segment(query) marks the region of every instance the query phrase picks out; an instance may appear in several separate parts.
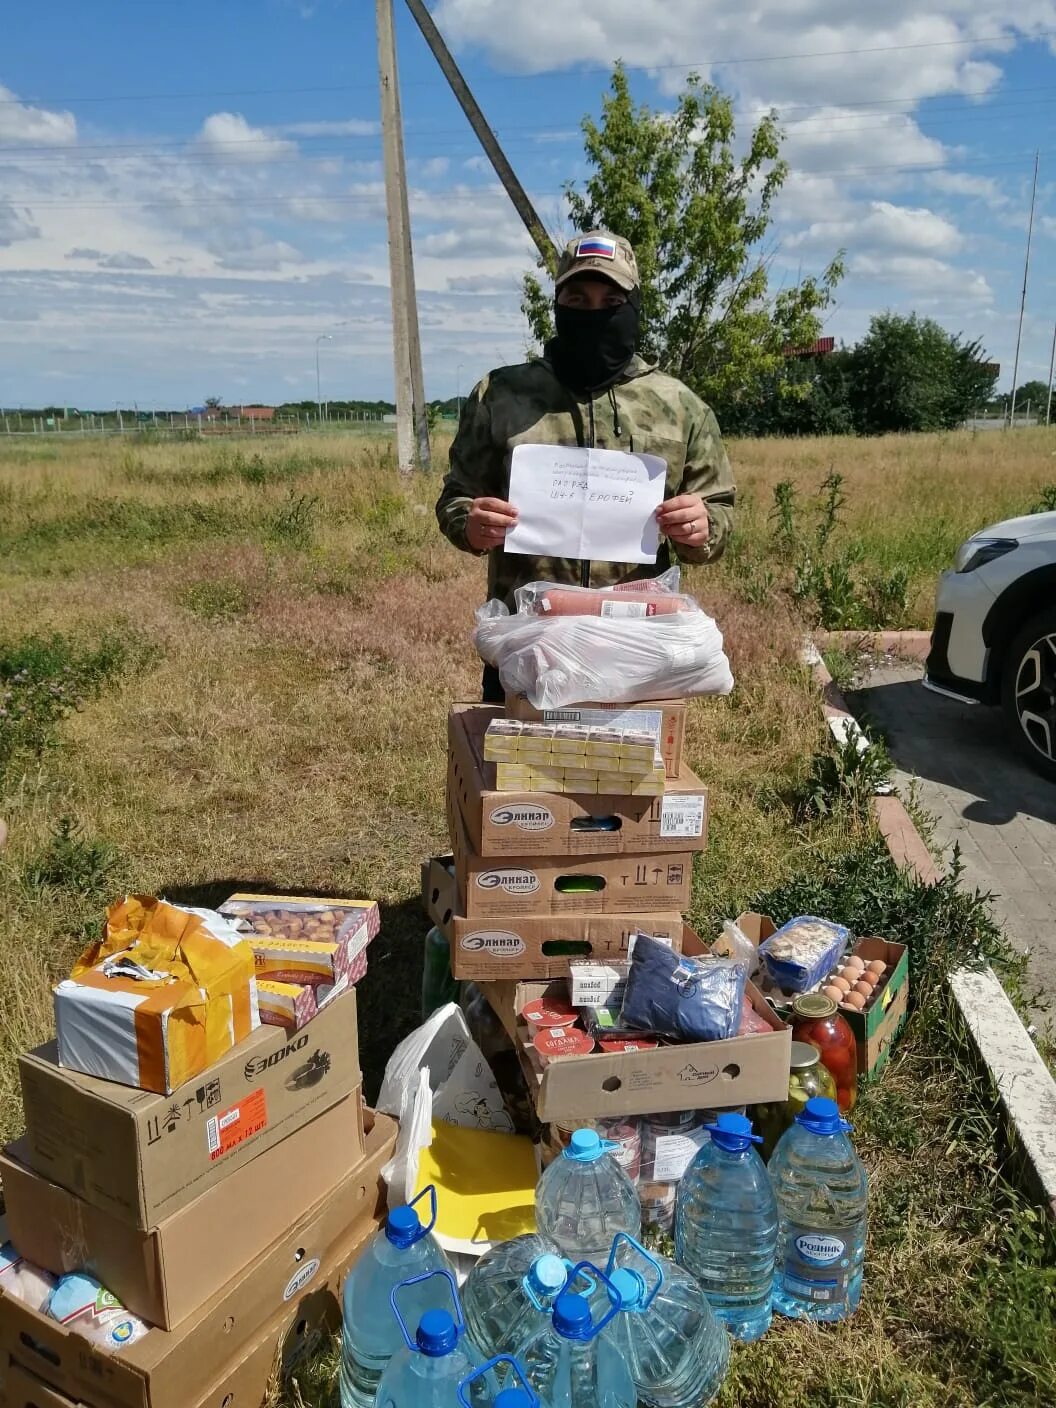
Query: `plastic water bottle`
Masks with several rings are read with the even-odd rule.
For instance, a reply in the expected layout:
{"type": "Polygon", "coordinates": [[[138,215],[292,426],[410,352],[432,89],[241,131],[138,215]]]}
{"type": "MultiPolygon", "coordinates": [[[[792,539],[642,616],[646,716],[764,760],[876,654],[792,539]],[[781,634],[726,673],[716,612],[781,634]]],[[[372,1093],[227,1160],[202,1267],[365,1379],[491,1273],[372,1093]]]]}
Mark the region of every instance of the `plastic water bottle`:
{"type": "MultiPolygon", "coordinates": [[[[459,1384],[468,1376],[481,1356],[465,1335],[465,1326],[453,1275],[448,1271],[435,1271],[412,1278],[394,1287],[390,1295],[390,1312],[403,1338],[404,1346],[395,1352],[381,1376],[374,1402],[376,1408],[459,1408],[459,1384]],[[416,1288],[420,1290],[431,1283],[434,1294],[439,1286],[455,1310],[435,1308],[423,1312],[413,1338],[401,1308],[401,1300],[409,1303],[416,1288]]],[[[474,1407],[485,1400],[486,1385],[481,1381],[474,1407]]]]}
{"type": "Polygon", "coordinates": [[[854,1313],[861,1297],[867,1225],[868,1179],[847,1135],[852,1126],[841,1118],[837,1103],[817,1096],[811,1099],[781,1139],[769,1165],[780,1216],[780,1231],[773,1299],[775,1308],[786,1317],[836,1322],[854,1313]]]}
{"type": "Polygon", "coordinates": [[[499,1381],[511,1380],[510,1386],[499,1390],[494,1398],[486,1398],[484,1402],[492,1408],[549,1408],[548,1404],[543,1404],[526,1379],[522,1367],[516,1358],[508,1355],[499,1355],[490,1360],[465,1379],[459,1386],[459,1401],[463,1408],[484,1408],[478,1396],[474,1396],[478,1381],[485,1376],[492,1376],[499,1381]]]}
{"type": "Polygon", "coordinates": [[[729,1364],[729,1337],[712,1312],[698,1282],[676,1263],[648,1252],[639,1243],[620,1234],[614,1242],[606,1271],[622,1310],[603,1333],[616,1345],[632,1375],[641,1402],[653,1408],[702,1408],[718,1394],[729,1364]]]}
{"type": "Polygon", "coordinates": [[[771,1323],[771,1298],[778,1229],[777,1207],[769,1173],[753,1145],[760,1142],[746,1116],[723,1112],[708,1129],[711,1140],[700,1149],[680,1182],[676,1199],[675,1230],[676,1260],[698,1280],[715,1315],[737,1339],[748,1342],[761,1338],[771,1323]]]}
{"type": "Polygon", "coordinates": [[[582,1272],[603,1285],[609,1296],[596,1298],[596,1303],[606,1302],[606,1309],[600,1320],[594,1322],[590,1298],[567,1290],[556,1299],[549,1325],[539,1330],[517,1356],[529,1383],[548,1408],[637,1408],[638,1394],[629,1368],[615,1344],[603,1331],[620,1312],[617,1294],[606,1276],[595,1266],[583,1261],[570,1273],[573,1279],[582,1272]]]}
{"type": "Polygon", "coordinates": [[[462,1298],[468,1332],[474,1344],[486,1355],[495,1355],[502,1351],[515,1356],[540,1325],[548,1323],[554,1301],[564,1288],[568,1277],[569,1266],[560,1255],[555,1243],[537,1235],[525,1235],[494,1247],[482,1256],[471,1271],[463,1287],[462,1298]]]}
{"type": "MultiPolygon", "coordinates": [[[[342,1358],[340,1376],[340,1408],[372,1408],[380,1377],[391,1357],[404,1342],[389,1300],[395,1286],[419,1273],[450,1269],[447,1257],[430,1233],[436,1221],[436,1192],[431,1184],[409,1204],[390,1211],[385,1226],[375,1234],[346,1278],[343,1294],[342,1358]],[[431,1221],[423,1228],[414,1205],[428,1194],[431,1200],[431,1221]]],[[[423,1285],[405,1304],[415,1323],[427,1309],[446,1305],[446,1289],[423,1285]]]]}
{"type": "Polygon", "coordinates": [[[550,1238],[573,1260],[591,1260],[596,1264],[605,1263],[615,1235],[622,1232],[638,1238],[641,1228],[641,1206],[635,1184],[611,1155],[618,1146],[588,1128],[574,1131],[568,1146],[544,1171],[536,1188],[536,1219],[539,1232],[550,1238]]]}

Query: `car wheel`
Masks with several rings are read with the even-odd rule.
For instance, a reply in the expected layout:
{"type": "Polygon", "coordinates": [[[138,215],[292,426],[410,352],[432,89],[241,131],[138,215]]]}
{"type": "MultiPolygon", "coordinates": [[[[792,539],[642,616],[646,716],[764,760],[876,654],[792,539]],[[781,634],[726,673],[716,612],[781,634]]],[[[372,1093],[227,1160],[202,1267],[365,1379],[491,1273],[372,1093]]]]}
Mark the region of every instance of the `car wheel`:
{"type": "Polygon", "coordinates": [[[1047,609],[1029,620],[1016,635],[1005,657],[1002,673],[1002,707],[1017,746],[1037,770],[1050,779],[1056,780],[1056,609],[1047,609]]]}

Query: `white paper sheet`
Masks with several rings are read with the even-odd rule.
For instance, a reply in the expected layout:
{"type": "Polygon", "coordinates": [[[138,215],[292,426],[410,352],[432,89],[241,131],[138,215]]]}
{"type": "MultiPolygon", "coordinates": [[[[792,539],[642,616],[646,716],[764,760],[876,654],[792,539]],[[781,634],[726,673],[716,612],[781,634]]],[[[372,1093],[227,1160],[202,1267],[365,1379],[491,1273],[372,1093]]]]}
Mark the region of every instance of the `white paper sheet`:
{"type": "Polygon", "coordinates": [[[506,553],[640,564],[655,563],[659,545],[659,531],[655,515],[664,498],[667,465],[660,457],[615,451],[541,445],[519,445],[512,453],[509,500],[519,511],[519,522],[505,538],[506,553]]]}

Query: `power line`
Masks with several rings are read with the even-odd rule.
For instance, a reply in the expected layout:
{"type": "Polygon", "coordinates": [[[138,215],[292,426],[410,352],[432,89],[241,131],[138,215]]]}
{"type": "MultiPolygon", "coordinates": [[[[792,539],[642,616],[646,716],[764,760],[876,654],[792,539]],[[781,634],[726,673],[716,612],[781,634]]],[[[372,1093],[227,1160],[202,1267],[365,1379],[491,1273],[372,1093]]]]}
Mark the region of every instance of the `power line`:
{"type": "MultiPolygon", "coordinates": [[[[1040,30],[1030,33],[1006,30],[1002,33],[956,39],[791,52],[771,55],[700,59],[687,63],[635,63],[623,60],[625,67],[646,72],[704,69],[784,62],[804,59],[835,58],[893,52],[904,52],[943,48],[974,47],[1018,41],[1035,42],[1056,37],[1056,30],[1040,30]]],[[[342,85],[256,89],[201,90],[179,93],[61,96],[38,96],[0,100],[0,106],[37,106],[45,104],[176,101],[221,97],[276,96],[349,92],[375,88],[372,83],[342,85]]],[[[531,73],[497,75],[486,80],[494,84],[612,73],[610,65],[574,65],[562,70],[531,73]]],[[[419,80],[402,86],[427,87],[444,86],[437,80],[419,80]]]]}
{"type": "MultiPolygon", "coordinates": [[[[246,191],[234,196],[143,198],[138,200],[89,202],[41,201],[32,196],[12,195],[6,197],[11,204],[27,206],[32,210],[87,210],[177,208],[188,206],[262,205],[281,206],[301,204],[374,207],[378,205],[380,197],[361,195],[337,196],[306,192],[282,196],[256,196],[246,191]]],[[[937,162],[878,164],[839,168],[825,167],[793,167],[797,175],[847,177],[876,172],[943,172],[955,174],[965,168],[992,169],[1020,166],[1035,156],[1033,151],[1012,158],[965,160],[952,164],[937,162]]],[[[485,196],[498,193],[498,188],[490,185],[459,192],[431,192],[418,190],[412,194],[415,199],[431,195],[438,195],[445,205],[464,202],[477,203],[485,196]]],[[[1051,149],[1041,154],[1051,155],[1051,149]]]]}
{"type": "MultiPolygon", "coordinates": [[[[149,143],[107,143],[42,147],[0,147],[0,157],[9,156],[65,160],[87,157],[131,160],[171,152],[182,162],[222,163],[238,161],[255,150],[267,151],[279,144],[295,144],[277,134],[251,138],[234,138],[216,143],[216,147],[195,145],[195,138],[149,143]]],[[[985,109],[967,109],[950,105],[931,110],[925,115],[929,125],[948,125],[993,120],[993,114],[1042,106],[1056,101],[1056,90],[1045,84],[1034,91],[1051,93],[1052,97],[988,104],[985,109]]],[[[917,115],[910,112],[865,114],[820,112],[813,117],[782,119],[778,109],[778,120],[790,134],[818,124],[841,124],[837,130],[842,134],[885,129],[889,117],[917,115]],[[850,121],[864,115],[881,119],[875,122],[850,121]]],[[[510,133],[530,136],[568,132],[569,140],[578,139],[580,133],[567,128],[567,124],[505,124],[493,130],[508,141],[510,133]]],[[[300,149],[296,161],[347,154],[347,141],[378,141],[378,133],[351,133],[342,138],[342,145],[300,149]]],[[[442,129],[423,125],[419,130],[408,125],[409,130],[427,132],[431,138],[460,138],[454,149],[476,149],[462,127],[442,129]]],[[[424,154],[446,150],[444,145],[415,149],[424,154]]],[[[772,109],[758,108],[754,114],[761,117],[772,109]]],[[[323,135],[317,138],[301,138],[301,142],[326,140],[323,135]]],[[[284,164],[278,159],[270,165],[284,164]]]]}

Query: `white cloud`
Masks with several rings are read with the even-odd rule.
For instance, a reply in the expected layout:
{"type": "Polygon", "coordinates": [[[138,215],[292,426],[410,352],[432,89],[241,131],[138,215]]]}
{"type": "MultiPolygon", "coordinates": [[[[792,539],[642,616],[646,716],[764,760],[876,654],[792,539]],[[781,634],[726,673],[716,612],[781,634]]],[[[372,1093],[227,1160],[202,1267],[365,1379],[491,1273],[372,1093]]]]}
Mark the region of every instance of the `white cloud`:
{"type": "Polygon", "coordinates": [[[992,207],[1004,206],[1008,204],[1008,198],[1002,193],[998,184],[993,178],[965,172],[943,170],[927,173],[923,178],[925,185],[934,190],[947,195],[983,200],[992,207]]]}
{"type": "Polygon", "coordinates": [[[15,93],[0,84],[0,144],[11,146],[69,146],[77,141],[77,126],[75,117],[69,112],[50,111],[18,100],[15,93]]]}
{"type": "Polygon", "coordinates": [[[853,244],[858,250],[903,251],[935,255],[956,253],[964,243],[962,234],[952,222],[928,209],[899,206],[886,201],[871,201],[856,215],[850,214],[840,219],[815,221],[804,231],[787,239],[787,247],[833,248],[853,244]]]}
{"type": "Polygon", "coordinates": [[[266,161],[297,151],[296,143],[274,136],[263,128],[251,126],[241,114],[226,112],[216,112],[205,119],[196,140],[198,147],[227,157],[250,162],[266,161]]]}
{"type": "Polygon", "coordinates": [[[330,121],[309,121],[280,125],[273,129],[276,133],[289,137],[302,137],[309,138],[331,136],[370,136],[380,134],[380,124],[376,121],[364,119],[349,119],[330,121]]]}
{"type": "Polygon", "coordinates": [[[16,242],[39,238],[40,230],[33,221],[28,210],[16,208],[10,201],[0,199],[0,247],[10,246],[16,242]]]}
{"type": "Polygon", "coordinates": [[[962,269],[935,257],[901,254],[884,255],[863,253],[853,257],[850,262],[850,273],[854,276],[893,285],[912,298],[914,307],[924,309],[936,306],[952,310],[986,307],[994,302],[994,293],[986,277],[977,271],[962,269]]]}

